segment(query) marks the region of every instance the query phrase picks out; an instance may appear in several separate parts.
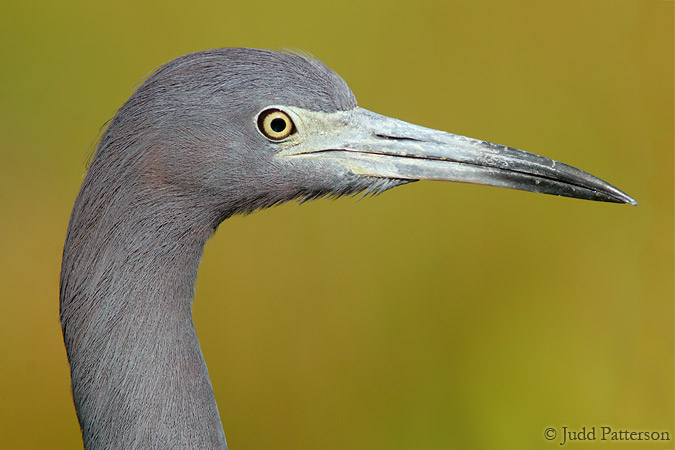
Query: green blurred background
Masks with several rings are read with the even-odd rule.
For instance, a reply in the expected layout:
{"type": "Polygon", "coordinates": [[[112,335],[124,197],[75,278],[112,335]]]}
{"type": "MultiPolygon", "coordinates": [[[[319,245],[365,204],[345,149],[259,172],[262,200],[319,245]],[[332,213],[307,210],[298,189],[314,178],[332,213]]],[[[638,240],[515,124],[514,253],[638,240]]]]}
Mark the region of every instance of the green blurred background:
{"type": "Polygon", "coordinates": [[[4,2],[0,8],[1,257],[0,262],[0,449],[78,448],[82,444],[70,394],[68,367],[58,320],[58,283],[62,246],[70,212],[99,130],[132,92],[137,82],[159,64],[187,52],[222,46],[305,49],[344,76],[363,107],[404,120],[533,151],[582,168],[626,190],[641,203],[637,208],[466,185],[422,182],[396,189],[376,198],[290,204],[225,222],[205,249],[193,312],[231,449],[401,449],[560,448],[543,437],[544,428],[610,426],[616,429],[670,431],[671,442],[570,443],[567,447],[673,448],[674,349],[673,108],[673,1],[635,1],[383,2],[192,2],[4,2]]]}

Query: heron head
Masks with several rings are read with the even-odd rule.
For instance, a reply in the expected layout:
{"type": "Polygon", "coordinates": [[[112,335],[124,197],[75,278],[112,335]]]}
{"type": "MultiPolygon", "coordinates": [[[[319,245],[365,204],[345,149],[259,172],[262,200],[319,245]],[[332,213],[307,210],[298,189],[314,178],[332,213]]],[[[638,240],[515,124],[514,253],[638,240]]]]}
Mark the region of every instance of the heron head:
{"type": "Polygon", "coordinates": [[[222,219],[235,212],[247,212],[289,200],[346,195],[365,191],[376,193],[408,182],[425,179],[474,183],[600,201],[637,204],[632,198],[609,184],[585,172],[544,157],[507,147],[414,125],[360,108],[345,81],[316,59],[293,53],[231,48],[205,51],[183,56],[162,66],[145,81],[120,110],[103,136],[96,159],[115,149],[120,166],[139,167],[138,184],[160,192],[170,188],[193,201],[221,211],[222,219]]]}

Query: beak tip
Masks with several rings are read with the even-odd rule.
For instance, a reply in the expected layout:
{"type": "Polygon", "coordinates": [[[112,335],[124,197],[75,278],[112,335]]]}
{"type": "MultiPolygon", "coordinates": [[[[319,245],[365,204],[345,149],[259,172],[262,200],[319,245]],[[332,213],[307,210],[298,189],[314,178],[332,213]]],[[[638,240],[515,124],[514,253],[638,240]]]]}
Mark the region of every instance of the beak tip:
{"type": "Polygon", "coordinates": [[[630,196],[623,192],[617,189],[616,191],[620,194],[617,198],[618,201],[622,203],[628,204],[632,206],[638,206],[638,202],[630,196]]]}

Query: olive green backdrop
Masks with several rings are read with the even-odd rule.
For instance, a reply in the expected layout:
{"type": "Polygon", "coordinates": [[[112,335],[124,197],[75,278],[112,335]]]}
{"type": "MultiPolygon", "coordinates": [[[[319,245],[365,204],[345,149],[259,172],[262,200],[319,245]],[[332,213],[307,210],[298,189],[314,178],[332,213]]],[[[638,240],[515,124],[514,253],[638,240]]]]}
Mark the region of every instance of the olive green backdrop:
{"type": "Polygon", "coordinates": [[[401,449],[560,448],[560,440],[544,440],[544,429],[593,427],[670,432],[671,442],[595,442],[566,444],[576,448],[673,448],[673,1],[634,1],[384,2],[194,2],[4,2],[0,8],[0,236],[0,449],[77,448],[81,446],[58,319],[58,283],[62,245],[71,208],[100,128],[129,96],[140,79],[163,62],[187,52],[222,46],[305,49],[344,76],[364,108],[419,124],[526,149],[580,167],[624,189],[641,203],[637,208],[465,185],[420,181],[373,198],[291,204],[226,221],[205,249],[193,312],[231,449],[401,449]]]}

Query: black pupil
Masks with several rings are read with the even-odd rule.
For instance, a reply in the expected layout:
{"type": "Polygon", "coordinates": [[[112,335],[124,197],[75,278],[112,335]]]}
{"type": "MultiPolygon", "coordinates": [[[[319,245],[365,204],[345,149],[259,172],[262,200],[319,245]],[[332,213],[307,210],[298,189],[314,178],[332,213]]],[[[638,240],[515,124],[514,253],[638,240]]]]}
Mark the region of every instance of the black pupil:
{"type": "Polygon", "coordinates": [[[286,127],[286,121],[280,118],[276,118],[271,121],[270,126],[273,131],[278,133],[283,132],[286,127]]]}

